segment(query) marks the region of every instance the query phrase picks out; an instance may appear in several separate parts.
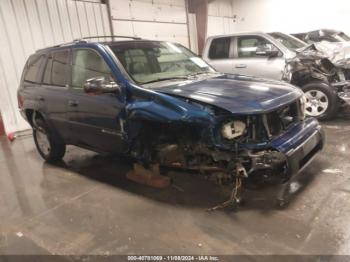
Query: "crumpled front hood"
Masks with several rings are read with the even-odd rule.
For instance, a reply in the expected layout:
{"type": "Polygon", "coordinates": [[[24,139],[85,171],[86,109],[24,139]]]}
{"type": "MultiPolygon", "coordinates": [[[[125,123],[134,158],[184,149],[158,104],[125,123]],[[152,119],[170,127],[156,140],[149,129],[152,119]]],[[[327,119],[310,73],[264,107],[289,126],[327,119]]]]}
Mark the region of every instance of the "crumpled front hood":
{"type": "Polygon", "coordinates": [[[332,42],[334,43],[324,41],[323,42],[315,43],[309,45],[301,49],[297,50],[296,56],[302,58],[319,59],[323,58],[327,58],[337,67],[346,68],[350,68],[350,42],[332,42]]]}
{"type": "Polygon", "coordinates": [[[201,80],[193,80],[183,81],[179,83],[165,86],[152,87],[153,90],[171,95],[190,99],[213,105],[226,110],[234,114],[251,114],[268,112],[292,102],[301,96],[302,92],[297,88],[287,83],[240,75],[222,75],[217,77],[201,80]]]}

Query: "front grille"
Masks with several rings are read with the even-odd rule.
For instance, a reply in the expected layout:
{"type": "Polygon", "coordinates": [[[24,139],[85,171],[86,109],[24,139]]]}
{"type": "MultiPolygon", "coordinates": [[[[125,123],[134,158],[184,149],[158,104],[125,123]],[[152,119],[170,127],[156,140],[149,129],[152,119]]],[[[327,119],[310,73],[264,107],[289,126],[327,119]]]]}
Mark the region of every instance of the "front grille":
{"type": "Polygon", "coordinates": [[[287,106],[282,107],[277,110],[270,113],[266,114],[266,119],[268,132],[270,137],[274,137],[279,135],[289,128],[290,125],[301,120],[301,106],[299,101],[296,101],[291,104],[287,106]]]}

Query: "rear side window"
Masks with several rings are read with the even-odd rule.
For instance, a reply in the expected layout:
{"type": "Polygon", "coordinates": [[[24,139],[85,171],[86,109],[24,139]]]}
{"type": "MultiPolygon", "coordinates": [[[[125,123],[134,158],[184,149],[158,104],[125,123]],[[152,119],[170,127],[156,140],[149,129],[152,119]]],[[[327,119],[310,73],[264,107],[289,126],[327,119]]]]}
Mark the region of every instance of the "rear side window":
{"type": "Polygon", "coordinates": [[[39,75],[41,66],[44,61],[44,55],[40,55],[42,56],[33,56],[30,58],[29,58],[24,75],[24,81],[30,82],[33,83],[40,83],[40,79],[41,80],[39,75]]]}
{"type": "Polygon", "coordinates": [[[69,64],[69,51],[67,50],[64,50],[60,51],[56,51],[51,53],[48,58],[45,70],[43,79],[43,83],[51,85],[60,86],[64,86],[68,83],[67,78],[67,72],[69,64]]]}
{"type": "Polygon", "coordinates": [[[109,67],[102,57],[95,51],[90,49],[79,49],[73,51],[72,77],[72,86],[76,88],[82,88],[86,80],[91,78],[98,77],[104,77],[107,79],[112,78],[112,73],[109,67]]]}
{"type": "Polygon", "coordinates": [[[52,64],[52,58],[51,54],[50,54],[47,60],[47,61],[44,73],[43,79],[43,83],[46,84],[51,84],[51,80],[52,64]]]}
{"type": "Polygon", "coordinates": [[[212,40],[211,45],[209,51],[209,58],[212,59],[222,59],[229,58],[230,45],[231,39],[230,37],[226,37],[222,38],[219,38],[212,40]]]}

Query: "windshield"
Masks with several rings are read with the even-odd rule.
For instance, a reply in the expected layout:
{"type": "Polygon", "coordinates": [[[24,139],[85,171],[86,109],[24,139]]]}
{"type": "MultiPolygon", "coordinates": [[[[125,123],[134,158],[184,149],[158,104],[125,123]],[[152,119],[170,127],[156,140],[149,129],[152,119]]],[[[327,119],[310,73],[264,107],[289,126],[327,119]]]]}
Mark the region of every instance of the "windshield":
{"type": "Polygon", "coordinates": [[[209,65],[186,48],[179,44],[168,42],[134,41],[136,42],[122,42],[110,44],[110,47],[132,79],[139,84],[143,84],[174,79],[184,79],[192,75],[215,72],[209,65]]]}
{"type": "Polygon", "coordinates": [[[280,42],[291,51],[295,51],[295,50],[306,46],[307,44],[291,36],[281,33],[270,33],[268,34],[276,40],[280,42]]]}
{"type": "Polygon", "coordinates": [[[333,37],[336,41],[334,42],[343,42],[350,41],[350,37],[345,34],[346,33],[341,32],[338,34],[333,35],[333,37]]]}

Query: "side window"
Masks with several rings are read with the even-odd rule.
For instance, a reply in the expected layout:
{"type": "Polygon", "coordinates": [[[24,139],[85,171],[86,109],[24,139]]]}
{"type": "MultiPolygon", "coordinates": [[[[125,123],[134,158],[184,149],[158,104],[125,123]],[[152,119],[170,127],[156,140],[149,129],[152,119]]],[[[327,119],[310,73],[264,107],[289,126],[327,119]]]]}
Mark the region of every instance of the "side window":
{"type": "Polygon", "coordinates": [[[256,55],[256,50],[258,46],[265,46],[272,45],[269,41],[262,37],[256,36],[244,36],[238,38],[237,43],[238,57],[241,58],[245,58],[262,57],[258,55],[256,55]]]}
{"type": "Polygon", "coordinates": [[[51,84],[51,80],[52,64],[52,58],[51,53],[48,57],[47,62],[46,60],[46,65],[43,78],[43,83],[46,84],[51,84]]]}
{"type": "Polygon", "coordinates": [[[67,78],[67,71],[69,64],[69,51],[67,50],[64,50],[60,51],[56,51],[50,54],[48,57],[46,66],[43,79],[43,83],[46,84],[58,86],[64,86],[68,83],[67,78]]]}
{"type": "Polygon", "coordinates": [[[112,77],[112,73],[109,67],[102,57],[95,51],[88,49],[73,50],[72,78],[72,86],[76,88],[82,88],[86,80],[95,77],[104,77],[107,79],[112,77]]]}
{"type": "Polygon", "coordinates": [[[40,78],[39,74],[41,66],[44,61],[44,55],[40,55],[42,56],[34,56],[29,59],[26,67],[26,71],[24,75],[24,81],[30,82],[33,83],[40,83],[40,78]]]}
{"type": "Polygon", "coordinates": [[[224,59],[229,58],[229,54],[231,38],[229,37],[225,37],[223,38],[219,38],[212,40],[211,45],[209,51],[209,58],[212,59],[224,59]]]}
{"type": "Polygon", "coordinates": [[[53,54],[52,63],[52,69],[51,80],[53,85],[61,86],[65,86],[68,83],[67,78],[67,71],[68,67],[69,55],[68,50],[64,50],[66,51],[60,51],[56,52],[53,54]]]}

